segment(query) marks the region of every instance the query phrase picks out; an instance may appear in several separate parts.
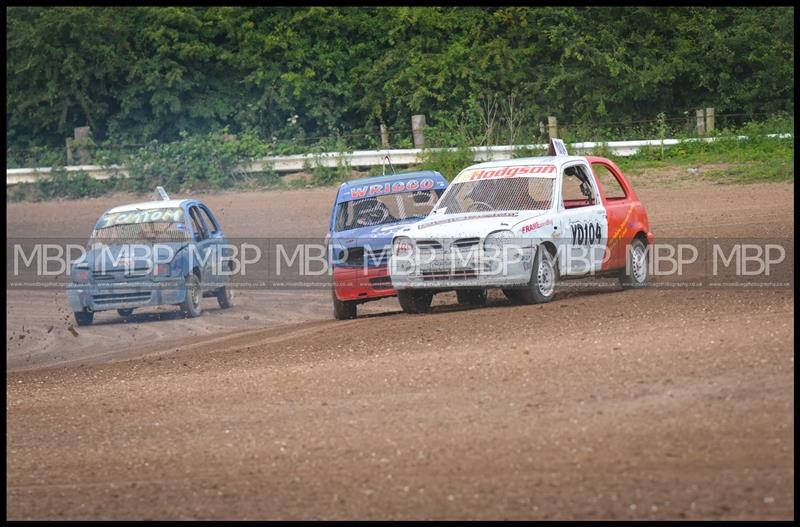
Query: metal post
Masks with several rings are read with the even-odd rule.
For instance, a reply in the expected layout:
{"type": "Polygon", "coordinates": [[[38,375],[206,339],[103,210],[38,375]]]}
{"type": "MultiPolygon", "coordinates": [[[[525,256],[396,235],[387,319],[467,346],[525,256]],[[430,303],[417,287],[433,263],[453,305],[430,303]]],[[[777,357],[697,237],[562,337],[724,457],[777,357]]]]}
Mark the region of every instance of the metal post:
{"type": "Polygon", "coordinates": [[[412,132],[414,147],[417,148],[424,148],[426,143],[425,139],[424,130],[426,123],[426,119],[424,114],[412,115],[412,132]]]}
{"type": "Polygon", "coordinates": [[[548,133],[549,139],[558,138],[557,131],[558,133],[557,126],[557,118],[554,116],[548,116],[548,133]]]}

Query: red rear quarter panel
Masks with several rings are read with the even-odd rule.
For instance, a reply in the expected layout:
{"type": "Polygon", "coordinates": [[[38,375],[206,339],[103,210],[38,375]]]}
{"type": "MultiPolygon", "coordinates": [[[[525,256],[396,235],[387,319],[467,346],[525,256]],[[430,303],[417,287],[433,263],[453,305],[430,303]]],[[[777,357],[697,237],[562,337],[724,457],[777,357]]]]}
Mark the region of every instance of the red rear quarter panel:
{"type": "Polygon", "coordinates": [[[612,161],[606,158],[595,156],[587,156],[588,161],[594,172],[596,164],[602,166],[609,170],[617,180],[625,193],[625,198],[608,198],[600,180],[595,171],[594,176],[602,197],[603,204],[606,209],[608,222],[608,247],[611,251],[609,260],[603,265],[603,270],[624,268],[626,261],[626,248],[640,232],[645,235],[648,245],[653,243],[654,236],[649,227],[649,219],[645,208],[629,181],[617,165],[612,161]]]}

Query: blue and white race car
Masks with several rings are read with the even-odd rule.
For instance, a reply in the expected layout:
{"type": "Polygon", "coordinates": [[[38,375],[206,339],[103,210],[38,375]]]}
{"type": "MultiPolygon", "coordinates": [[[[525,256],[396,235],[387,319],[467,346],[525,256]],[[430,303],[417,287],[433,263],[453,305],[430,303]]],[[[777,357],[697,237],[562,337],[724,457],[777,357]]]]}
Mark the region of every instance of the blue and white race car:
{"type": "Polygon", "coordinates": [[[419,171],[352,180],[341,184],[332,210],[327,238],[329,263],[333,270],[333,283],[332,294],[335,319],[354,319],[357,315],[357,305],[367,301],[396,295],[388,273],[388,260],[391,250],[392,238],[397,230],[424,219],[430,212],[448,185],[447,181],[440,173],[433,171],[419,171]]]}
{"type": "Polygon", "coordinates": [[[229,248],[220,224],[206,204],[194,199],[171,200],[159,186],[161,200],[124,205],[107,210],[97,221],[84,256],[72,265],[67,291],[69,302],[78,325],[90,325],[97,311],[116,310],[123,317],[130,316],[136,308],[163,305],[178,305],[189,318],[202,314],[201,298],[215,296],[223,309],[233,306],[232,290],[229,283],[230,269],[229,248]]]}

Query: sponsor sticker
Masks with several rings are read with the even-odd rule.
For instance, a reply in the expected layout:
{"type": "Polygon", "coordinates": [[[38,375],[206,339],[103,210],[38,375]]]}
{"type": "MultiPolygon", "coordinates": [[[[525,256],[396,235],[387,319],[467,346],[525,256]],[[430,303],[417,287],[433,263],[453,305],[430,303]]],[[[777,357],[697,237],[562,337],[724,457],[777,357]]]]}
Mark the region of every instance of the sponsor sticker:
{"type": "Polygon", "coordinates": [[[522,226],[521,232],[524,234],[538,229],[553,224],[553,219],[549,219],[544,221],[539,222],[539,221],[529,224],[522,226]]]}
{"type": "Polygon", "coordinates": [[[529,166],[510,166],[487,169],[476,169],[463,172],[454,180],[454,183],[460,183],[468,181],[474,181],[486,179],[501,178],[521,177],[541,175],[556,174],[556,169],[555,165],[531,165],[529,166]]]}
{"type": "Polygon", "coordinates": [[[422,190],[429,190],[433,188],[435,184],[433,179],[425,178],[420,180],[416,179],[412,179],[390,183],[366,185],[354,187],[350,188],[350,195],[352,199],[356,199],[381,195],[422,190]]]}
{"type": "Polygon", "coordinates": [[[177,222],[181,220],[183,216],[183,210],[180,208],[160,208],[156,209],[147,209],[105,214],[97,223],[96,228],[99,229],[118,225],[147,223],[156,222],[177,222]]]}

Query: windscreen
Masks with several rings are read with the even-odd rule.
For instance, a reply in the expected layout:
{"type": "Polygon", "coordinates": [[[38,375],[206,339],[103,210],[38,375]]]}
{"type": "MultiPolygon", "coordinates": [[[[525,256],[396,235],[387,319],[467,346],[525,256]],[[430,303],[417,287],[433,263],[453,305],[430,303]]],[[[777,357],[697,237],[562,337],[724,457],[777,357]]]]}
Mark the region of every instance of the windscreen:
{"type": "Polygon", "coordinates": [[[421,191],[408,192],[371,197],[344,202],[338,205],[335,228],[337,232],[366,227],[389,224],[412,218],[422,219],[430,213],[442,193],[442,190],[425,190],[421,191]]]}
{"type": "Polygon", "coordinates": [[[189,241],[189,237],[186,224],[184,222],[184,211],[180,208],[156,208],[110,213],[106,213],[99,219],[91,236],[90,243],[127,243],[139,241],[156,242],[184,242],[189,241]]]}
{"type": "Polygon", "coordinates": [[[518,177],[511,177],[491,179],[467,180],[459,183],[458,178],[448,189],[437,208],[445,214],[454,214],[470,212],[509,210],[547,210],[551,208],[552,202],[554,179],[539,177],[518,177]]]}

